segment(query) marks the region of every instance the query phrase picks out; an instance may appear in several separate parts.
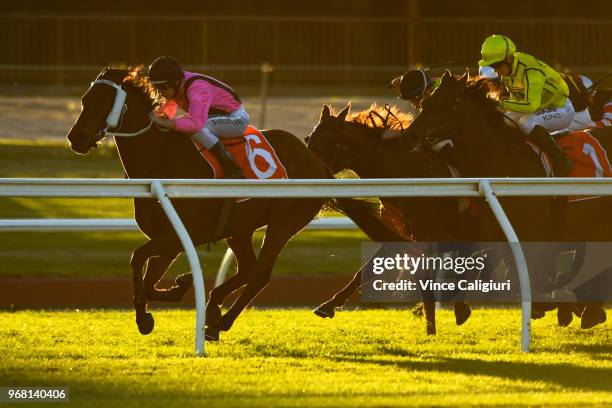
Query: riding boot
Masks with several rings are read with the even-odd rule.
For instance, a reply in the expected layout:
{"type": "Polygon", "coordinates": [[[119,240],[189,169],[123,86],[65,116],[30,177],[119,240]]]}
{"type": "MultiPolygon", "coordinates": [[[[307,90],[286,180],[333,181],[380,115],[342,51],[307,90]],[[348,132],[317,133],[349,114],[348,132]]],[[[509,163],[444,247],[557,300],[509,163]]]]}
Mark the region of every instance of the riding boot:
{"type": "Polygon", "coordinates": [[[529,138],[545,152],[548,154],[553,162],[553,166],[554,176],[559,177],[567,175],[573,168],[572,162],[568,159],[563,150],[554,137],[548,133],[548,132],[543,126],[536,125],[529,135],[529,138]]]}
{"type": "Polygon", "coordinates": [[[212,147],[209,150],[215,157],[219,162],[225,178],[230,179],[241,179],[245,178],[245,177],[241,169],[232,156],[225,148],[221,142],[219,141],[212,147]]]}

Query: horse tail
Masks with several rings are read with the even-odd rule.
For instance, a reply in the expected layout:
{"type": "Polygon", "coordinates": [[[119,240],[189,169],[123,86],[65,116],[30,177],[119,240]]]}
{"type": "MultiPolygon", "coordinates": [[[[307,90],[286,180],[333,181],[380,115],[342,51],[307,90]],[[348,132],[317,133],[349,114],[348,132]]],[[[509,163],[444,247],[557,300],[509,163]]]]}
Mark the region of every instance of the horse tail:
{"type": "Polygon", "coordinates": [[[392,222],[386,219],[380,210],[380,204],[377,202],[373,202],[360,199],[348,198],[336,198],[331,200],[328,204],[331,208],[340,212],[347,216],[372,240],[376,242],[402,242],[411,240],[411,237],[407,235],[392,222]]]}

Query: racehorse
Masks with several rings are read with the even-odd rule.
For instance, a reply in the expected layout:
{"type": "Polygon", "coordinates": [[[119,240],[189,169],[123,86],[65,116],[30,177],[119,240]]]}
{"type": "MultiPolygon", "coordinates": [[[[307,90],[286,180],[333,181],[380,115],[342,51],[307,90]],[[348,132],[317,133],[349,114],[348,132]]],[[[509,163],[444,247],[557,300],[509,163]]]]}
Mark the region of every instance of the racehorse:
{"type": "MultiPolygon", "coordinates": [[[[325,104],[318,124],[306,139],[308,147],[320,157],[334,174],[345,169],[353,170],[360,178],[439,178],[452,177],[451,169],[430,150],[418,157],[410,152],[415,146],[406,139],[381,140],[384,129],[401,129],[408,126],[412,118],[394,108],[373,106],[369,109],[351,116],[347,121],[350,104],[336,116],[332,115],[329,107],[325,104]]],[[[385,198],[380,198],[383,217],[390,227],[396,229],[403,241],[436,242],[443,243],[473,241],[477,232],[475,222],[466,212],[460,214],[459,207],[465,202],[454,198],[408,197],[385,198]]],[[[344,305],[353,292],[361,286],[362,273],[367,264],[356,272],[351,282],[331,298],[315,309],[314,313],[321,317],[333,317],[336,308],[344,305]]],[[[432,291],[422,291],[422,295],[426,321],[426,333],[436,334],[435,303],[432,291]]],[[[469,317],[472,311],[466,302],[455,302],[456,323],[461,326],[469,317]]]]}
{"type": "MultiPolygon", "coordinates": [[[[213,171],[187,136],[173,131],[166,134],[153,126],[149,116],[156,105],[156,97],[153,89],[140,69],[103,69],[82,97],[82,110],[67,136],[73,151],[84,155],[107,135],[114,135],[116,146],[127,178],[171,178],[208,179],[215,177],[213,171]]],[[[236,256],[238,266],[236,274],[211,291],[206,310],[206,337],[210,340],[218,340],[220,331],[228,331],[240,313],[268,283],[274,263],[287,242],[317,215],[327,200],[318,198],[259,198],[236,202],[222,235],[236,256]],[[258,256],[254,252],[252,242],[254,230],[267,225],[265,238],[258,256]],[[226,297],[245,285],[245,289],[223,316],[220,307],[226,297]]],[[[135,198],[134,202],[135,218],[140,229],[149,240],[133,251],[131,260],[134,288],[134,304],[138,329],[143,334],[149,334],[154,328],[154,317],[147,310],[147,301],[179,301],[193,283],[189,274],[178,276],[174,286],[167,290],[156,289],[156,285],[170,265],[182,251],[180,241],[158,203],[153,199],[135,198]]],[[[333,178],[324,164],[295,136],[283,130],[262,131],[283,163],[290,178],[333,178]]],[[[223,199],[176,199],[172,201],[194,244],[199,245],[217,240],[216,229],[223,199]]],[[[386,233],[385,228],[377,219],[370,205],[361,200],[337,199],[334,206],[345,211],[373,240],[386,233]]]]}
{"type": "MultiPolygon", "coordinates": [[[[448,70],[443,76],[440,85],[433,94],[423,102],[421,114],[412,122],[406,132],[406,137],[418,139],[414,152],[430,150],[433,145],[466,177],[546,177],[539,151],[532,146],[520,130],[507,124],[505,116],[497,109],[496,104],[488,95],[496,90],[489,81],[478,79],[468,81],[467,73],[460,78],[453,77],[448,70]],[[441,151],[438,146],[449,146],[441,151]]],[[[610,198],[600,197],[570,202],[566,198],[520,197],[502,199],[503,204],[522,242],[552,241],[565,242],[590,241],[612,241],[612,217],[609,210],[612,203],[610,198]]],[[[580,157],[591,157],[593,174],[577,174],[573,177],[596,176],[596,170],[605,167],[599,160],[607,160],[607,152],[612,152],[612,128],[598,128],[587,131],[587,141],[578,148],[580,157]],[[594,154],[596,148],[601,150],[601,155],[594,154]]],[[[582,313],[582,327],[589,327],[605,321],[605,313],[600,304],[589,304],[582,313]]],[[[560,304],[559,323],[564,326],[571,321],[571,313],[567,304],[560,304]]],[[[568,133],[560,135],[561,145],[572,139],[574,135],[568,133]]],[[[546,263],[543,256],[543,268],[551,268],[546,263]]],[[[532,275],[532,279],[541,279],[542,277],[532,275]]]]}

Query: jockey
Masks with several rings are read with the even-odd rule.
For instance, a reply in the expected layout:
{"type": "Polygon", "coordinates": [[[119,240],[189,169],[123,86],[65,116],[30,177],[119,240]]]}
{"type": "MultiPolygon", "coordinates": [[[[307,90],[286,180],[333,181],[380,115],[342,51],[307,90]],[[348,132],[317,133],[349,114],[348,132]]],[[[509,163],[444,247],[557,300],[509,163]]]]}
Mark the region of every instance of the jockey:
{"type": "Polygon", "coordinates": [[[509,98],[498,100],[499,106],[505,112],[506,117],[515,123],[535,143],[552,158],[555,175],[560,176],[566,175],[572,168],[572,164],[556,141],[549,133],[567,128],[570,124],[574,115],[574,110],[570,100],[568,87],[560,74],[543,62],[530,55],[516,51],[516,46],[508,37],[501,35],[492,35],[485,40],[481,49],[482,59],[478,61],[479,66],[491,66],[497,73],[508,90],[509,98]]]}
{"type": "Polygon", "coordinates": [[[612,90],[608,89],[599,89],[593,92],[589,92],[589,110],[592,120],[590,127],[601,127],[612,126],[612,90]]]}
{"type": "MultiPolygon", "coordinates": [[[[432,93],[440,85],[440,80],[431,78],[425,69],[416,69],[408,71],[392,80],[389,87],[394,89],[398,94],[398,98],[410,101],[417,113],[420,113],[422,101],[432,93]]],[[[393,129],[386,129],[382,134],[381,138],[384,140],[392,139],[401,135],[401,132],[393,129]]]]}
{"type": "MultiPolygon", "coordinates": [[[[410,101],[416,110],[420,112],[422,101],[432,93],[440,84],[440,78],[432,79],[425,69],[417,69],[406,72],[400,76],[393,79],[389,88],[394,88],[399,94],[398,98],[410,101]]],[[[493,79],[498,78],[497,74],[490,66],[485,66],[479,68],[479,76],[484,78],[493,79]]]]}
{"type": "Polygon", "coordinates": [[[583,75],[578,75],[572,76],[563,74],[570,90],[570,97],[575,108],[576,112],[573,120],[567,130],[572,131],[578,131],[592,128],[601,127],[612,126],[612,95],[610,90],[598,90],[593,88],[593,82],[587,77],[583,75]],[[592,117],[599,119],[595,122],[592,117]]]}
{"type": "Polygon", "coordinates": [[[424,69],[414,69],[416,70],[407,71],[402,75],[393,79],[389,86],[399,92],[399,98],[410,101],[417,111],[421,111],[421,104],[424,98],[428,97],[440,84],[440,79],[432,79],[424,69]]]}
{"type": "Polygon", "coordinates": [[[219,162],[225,178],[244,178],[243,172],[218,138],[230,138],[242,136],[248,125],[249,116],[242,105],[241,99],[229,86],[211,77],[184,71],[179,62],[174,58],[167,56],[162,56],[154,60],[149,69],[149,81],[166,100],[156,115],[152,115],[152,120],[159,126],[187,133],[212,153],[219,162]],[[177,106],[184,110],[187,114],[178,118],[174,118],[177,106]]]}
{"type": "Polygon", "coordinates": [[[572,121],[566,130],[571,131],[578,131],[593,127],[594,125],[589,110],[589,89],[593,84],[589,78],[581,75],[562,74],[562,76],[568,86],[569,92],[569,97],[572,102],[575,112],[574,116],[572,121]]]}
{"type": "Polygon", "coordinates": [[[588,78],[582,75],[581,74],[584,85],[588,90],[587,95],[589,107],[589,117],[590,121],[588,128],[612,126],[612,90],[608,89],[591,89],[593,86],[593,82],[588,78]]]}

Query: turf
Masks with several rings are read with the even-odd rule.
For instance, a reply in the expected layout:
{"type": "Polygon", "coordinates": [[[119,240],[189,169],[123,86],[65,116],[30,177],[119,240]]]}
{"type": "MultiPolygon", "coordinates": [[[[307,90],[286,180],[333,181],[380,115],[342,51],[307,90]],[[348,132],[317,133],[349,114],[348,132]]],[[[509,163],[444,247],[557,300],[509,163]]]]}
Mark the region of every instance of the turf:
{"type": "Polygon", "coordinates": [[[405,310],[344,311],[331,321],[318,319],[308,310],[250,310],[239,318],[231,331],[223,334],[220,343],[206,345],[207,357],[201,359],[193,357],[193,334],[194,312],[171,310],[155,312],[156,330],[147,337],[139,336],[129,311],[69,311],[0,313],[0,386],[66,386],[70,388],[71,406],[223,407],[238,406],[284,407],[401,406],[612,406],[612,349],[609,325],[583,331],[574,324],[568,328],[557,328],[553,314],[533,323],[533,353],[519,353],[519,311],[515,309],[477,309],[471,320],[462,327],[455,327],[451,311],[439,312],[439,336],[425,337],[423,322],[405,310]]]}

